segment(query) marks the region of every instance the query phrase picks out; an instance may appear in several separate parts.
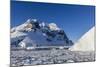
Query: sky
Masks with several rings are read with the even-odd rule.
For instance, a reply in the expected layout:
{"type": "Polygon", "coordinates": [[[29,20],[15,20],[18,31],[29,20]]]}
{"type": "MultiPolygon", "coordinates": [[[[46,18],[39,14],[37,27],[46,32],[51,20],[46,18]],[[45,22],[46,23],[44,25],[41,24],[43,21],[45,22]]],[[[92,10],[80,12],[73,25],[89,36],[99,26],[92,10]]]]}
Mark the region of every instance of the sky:
{"type": "Polygon", "coordinates": [[[75,42],[76,41],[86,32],[91,28],[94,26],[95,26],[95,6],[84,5],[80,5],[64,4],[56,4],[52,3],[54,4],[48,3],[32,2],[15,1],[11,1],[11,28],[19,25],[24,23],[24,22],[28,20],[26,19],[36,19],[40,21],[42,21],[48,23],[56,23],[58,27],[59,27],[64,30],[66,34],[69,38],[70,39],[75,42]]]}

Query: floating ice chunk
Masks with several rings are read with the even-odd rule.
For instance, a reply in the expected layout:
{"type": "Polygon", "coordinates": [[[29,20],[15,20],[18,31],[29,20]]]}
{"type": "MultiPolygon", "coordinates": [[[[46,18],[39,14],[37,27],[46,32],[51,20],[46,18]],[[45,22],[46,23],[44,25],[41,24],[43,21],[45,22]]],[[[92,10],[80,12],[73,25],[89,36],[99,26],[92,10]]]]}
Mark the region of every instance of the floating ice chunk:
{"type": "Polygon", "coordinates": [[[72,60],[67,60],[67,62],[71,63],[75,61],[72,60]]]}

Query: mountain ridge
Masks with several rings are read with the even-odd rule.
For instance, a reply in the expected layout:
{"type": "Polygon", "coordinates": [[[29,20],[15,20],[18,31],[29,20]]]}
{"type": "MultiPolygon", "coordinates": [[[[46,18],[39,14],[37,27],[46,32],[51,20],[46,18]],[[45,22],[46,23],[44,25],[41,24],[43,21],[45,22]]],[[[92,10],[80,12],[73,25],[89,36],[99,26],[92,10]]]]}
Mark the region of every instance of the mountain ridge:
{"type": "Polygon", "coordinates": [[[55,23],[51,23],[47,24],[43,22],[40,22],[36,19],[29,19],[24,23],[11,29],[11,45],[13,45],[14,47],[15,44],[20,47],[34,47],[32,46],[36,47],[39,46],[37,47],[42,46],[69,46],[73,45],[73,44],[72,40],[69,40],[69,39],[66,35],[64,31],[65,30],[63,30],[56,25],[55,23]]]}

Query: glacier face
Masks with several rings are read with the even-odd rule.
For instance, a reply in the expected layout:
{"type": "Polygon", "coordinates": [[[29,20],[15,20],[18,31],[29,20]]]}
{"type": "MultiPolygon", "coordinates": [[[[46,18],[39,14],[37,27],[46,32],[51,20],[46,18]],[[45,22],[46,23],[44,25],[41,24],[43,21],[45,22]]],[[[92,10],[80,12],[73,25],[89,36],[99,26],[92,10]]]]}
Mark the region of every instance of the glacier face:
{"type": "Polygon", "coordinates": [[[95,27],[93,27],[81,37],[69,50],[74,51],[95,51],[95,27]]]}
{"type": "Polygon", "coordinates": [[[33,19],[29,19],[24,23],[11,29],[11,46],[12,44],[14,48],[14,46],[24,47],[22,48],[29,47],[33,47],[48,46],[69,46],[73,45],[73,42],[70,40],[69,40],[64,31],[65,30],[60,29],[55,23],[51,23],[49,24],[42,22],[37,21],[39,20],[33,19]]]}

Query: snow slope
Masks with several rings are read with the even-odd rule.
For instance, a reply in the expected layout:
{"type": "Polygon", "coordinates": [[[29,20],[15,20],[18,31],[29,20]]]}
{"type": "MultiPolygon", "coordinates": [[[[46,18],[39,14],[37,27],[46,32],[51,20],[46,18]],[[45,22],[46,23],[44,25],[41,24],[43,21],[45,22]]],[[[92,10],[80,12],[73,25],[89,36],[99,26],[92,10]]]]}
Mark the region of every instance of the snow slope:
{"type": "Polygon", "coordinates": [[[95,49],[95,27],[92,28],[81,37],[69,50],[74,51],[94,51],[95,49]]]}

